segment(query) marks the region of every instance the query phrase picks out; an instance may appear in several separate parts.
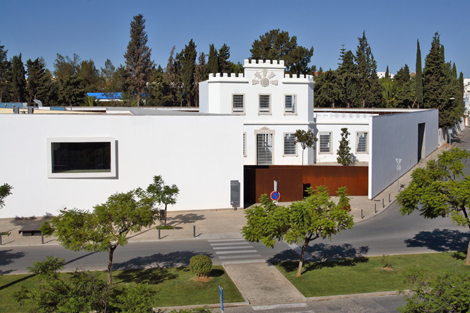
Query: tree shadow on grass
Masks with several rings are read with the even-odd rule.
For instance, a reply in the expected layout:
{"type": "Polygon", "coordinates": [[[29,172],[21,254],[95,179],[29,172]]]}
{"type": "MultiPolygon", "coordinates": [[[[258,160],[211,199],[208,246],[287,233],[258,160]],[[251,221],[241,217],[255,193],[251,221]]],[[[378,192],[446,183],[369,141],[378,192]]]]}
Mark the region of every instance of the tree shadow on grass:
{"type": "MultiPolygon", "coordinates": [[[[149,256],[141,257],[137,257],[124,262],[117,263],[113,264],[113,270],[126,270],[133,269],[156,268],[181,267],[185,267],[189,266],[189,262],[192,257],[201,253],[197,253],[193,251],[180,251],[176,252],[172,252],[167,254],[157,253],[149,256]]],[[[203,253],[205,255],[212,257],[212,254],[208,253],[203,253]]]]}
{"type": "Polygon", "coordinates": [[[465,260],[467,255],[467,252],[465,251],[461,251],[459,252],[455,252],[451,255],[452,257],[453,258],[459,260],[465,260]]]}
{"type": "MultiPolygon", "coordinates": [[[[321,243],[306,247],[306,252],[307,256],[312,256],[311,260],[306,260],[303,267],[303,272],[306,272],[323,268],[329,268],[339,266],[354,266],[359,263],[368,262],[368,258],[364,256],[368,253],[369,248],[366,246],[362,246],[358,248],[353,247],[351,244],[336,245],[332,245],[321,243]]],[[[280,265],[288,272],[297,271],[300,256],[296,252],[296,257],[293,262],[282,262],[280,265]]]]}
{"type": "Polygon", "coordinates": [[[224,270],[216,269],[212,269],[209,276],[212,277],[220,277],[224,275],[225,274],[224,270]]]}
{"type": "Polygon", "coordinates": [[[179,214],[173,217],[167,217],[167,225],[175,226],[175,225],[191,223],[202,220],[206,220],[205,219],[204,215],[200,215],[192,213],[187,213],[189,214],[179,214]]]}
{"type": "Polygon", "coordinates": [[[417,234],[411,239],[407,239],[404,241],[408,247],[426,247],[426,248],[441,252],[450,251],[463,251],[467,250],[468,245],[470,238],[470,234],[456,230],[442,229],[435,229],[432,231],[422,231],[417,234]]]}
{"type": "Polygon", "coordinates": [[[166,268],[159,268],[155,269],[131,270],[121,271],[116,277],[123,281],[120,283],[135,283],[158,284],[168,280],[175,279],[179,276],[173,273],[172,273],[166,268]]]}

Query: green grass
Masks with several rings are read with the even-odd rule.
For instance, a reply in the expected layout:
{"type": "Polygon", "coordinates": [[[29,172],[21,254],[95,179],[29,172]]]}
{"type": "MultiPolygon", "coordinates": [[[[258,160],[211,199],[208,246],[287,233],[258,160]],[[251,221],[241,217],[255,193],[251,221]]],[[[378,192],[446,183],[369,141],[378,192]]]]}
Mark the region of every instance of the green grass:
{"type": "MultiPolygon", "coordinates": [[[[153,307],[160,307],[190,305],[219,303],[218,285],[224,289],[224,301],[228,303],[231,302],[243,302],[244,300],[238,290],[221,266],[214,266],[211,274],[212,280],[208,282],[201,282],[193,279],[195,275],[190,272],[189,268],[167,268],[136,270],[122,271],[117,271],[113,272],[113,284],[117,287],[123,286],[130,283],[148,283],[155,291],[157,298],[153,307]]],[[[38,279],[33,275],[0,275],[0,312],[25,312],[13,299],[12,294],[20,289],[22,285],[31,288],[38,284],[38,279]]],[[[99,272],[99,277],[106,282],[107,272],[99,272]]],[[[64,272],[62,275],[68,276],[64,272]]]]}
{"type": "Polygon", "coordinates": [[[405,281],[405,272],[414,269],[420,269],[431,274],[446,271],[463,271],[470,272],[470,267],[465,265],[465,253],[450,253],[441,253],[406,255],[389,256],[393,271],[382,270],[382,257],[361,258],[340,260],[336,262],[311,262],[304,265],[301,277],[296,277],[299,262],[284,262],[275,264],[282,274],[286,276],[299,291],[306,297],[312,297],[389,291],[410,289],[410,287],[405,281]]]}

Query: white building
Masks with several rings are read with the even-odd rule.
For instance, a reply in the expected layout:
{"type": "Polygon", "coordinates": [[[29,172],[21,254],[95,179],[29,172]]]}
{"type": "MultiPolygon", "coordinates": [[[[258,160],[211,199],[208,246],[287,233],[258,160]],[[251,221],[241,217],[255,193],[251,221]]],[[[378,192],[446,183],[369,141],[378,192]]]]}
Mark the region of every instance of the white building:
{"type": "MultiPolygon", "coordinates": [[[[117,111],[108,109],[106,113],[55,114],[50,111],[37,111],[33,114],[0,114],[0,123],[3,134],[1,142],[0,167],[0,184],[7,183],[13,186],[12,194],[5,199],[6,206],[0,210],[0,218],[20,216],[42,216],[48,214],[56,215],[63,207],[91,210],[93,206],[105,202],[112,193],[129,191],[138,187],[146,188],[152,181],[154,175],[161,175],[168,185],[176,184],[180,190],[176,205],[170,206],[168,210],[185,210],[231,208],[231,181],[239,182],[243,191],[242,118],[235,116],[202,114],[182,112],[170,112],[148,109],[121,108],[117,111]]],[[[243,206],[243,193],[241,193],[239,207],[243,206]]]]}
{"type": "Polygon", "coordinates": [[[356,109],[314,109],[313,77],[308,75],[292,77],[284,73],[284,61],[245,60],[244,64],[245,74],[221,74],[210,75],[209,80],[200,83],[200,111],[205,113],[241,115],[244,119],[243,139],[244,165],[302,165],[302,150],[299,144],[293,145],[295,130],[312,130],[318,139],[315,149],[306,149],[305,154],[305,164],[337,164],[337,152],[341,138],[341,128],[348,128],[350,143],[355,161],[369,166],[369,199],[374,197],[423,158],[438,148],[438,110],[356,109]],[[401,159],[400,171],[396,171],[397,165],[396,159],[401,159]]]}

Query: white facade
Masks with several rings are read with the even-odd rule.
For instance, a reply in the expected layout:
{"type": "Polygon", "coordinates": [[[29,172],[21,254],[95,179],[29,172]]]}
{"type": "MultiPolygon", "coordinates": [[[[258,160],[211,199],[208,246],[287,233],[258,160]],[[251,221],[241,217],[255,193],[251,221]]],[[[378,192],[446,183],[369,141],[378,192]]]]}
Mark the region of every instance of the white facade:
{"type": "MultiPolygon", "coordinates": [[[[245,60],[244,66],[245,72],[237,77],[235,74],[211,74],[208,80],[200,83],[200,113],[243,115],[244,123],[244,165],[260,165],[264,164],[287,165],[302,165],[302,150],[300,145],[292,145],[293,134],[297,130],[313,130],[313,104],[314,100],[313,91],[313,76],[303,75],[292,77],[284,74],[284,61],[277,61],[245,60]]],[[[313,163],[314,159],[313,150],[309,148],[304,154],[304,163],[313,163]]]]}
{"type": "MultiPolygon", "coordinates": [[[[0,183],[7,183],[13,186],[12,194],[5,199],[6,206],[0,210],[0,218],[20,216],[42,216],[46,214],[56,215],[64,207],[90,210],[95,205],[105,202],[110,195],[119,192],[125,192],[139,187],[146,188],[152,181],[154,175],[161,175],[167,185],[176,184],[180,190],[176,205],[170,206],[168,210],[183,210],[231,208],[230,180],[240,181],[240,190],[243,191],[242,133],[243,129],[242,117],[233,116],[183,115],[137,115],[81,114],[0,114],[0,124],[4,133],[1,141],[2,153],[0,159],[0,183]],[[76,173],[67,177],[51,177],[48,170],[51,146],[49,141],[55,141],[58,137],[74,141],[92,141],[97,138],[101,141],[109,141],[115,144],[114,152],[115,172],[114,177],[77,177],[76,173]]],[[[243,192],[241,192],[241,206],[243,206],[243,192]]]]}

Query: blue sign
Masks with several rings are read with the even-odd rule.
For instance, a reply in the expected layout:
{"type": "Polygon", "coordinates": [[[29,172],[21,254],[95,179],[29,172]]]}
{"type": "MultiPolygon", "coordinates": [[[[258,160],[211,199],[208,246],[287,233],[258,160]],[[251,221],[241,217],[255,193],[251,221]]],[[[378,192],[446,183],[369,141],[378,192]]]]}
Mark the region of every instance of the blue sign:
{"type": "Polygon", "coordinates": [[[221,312],[223,313],[224,311],[223,295],[223,288],[219,286],[218,289],[219,287],[219,292],[221,307],[221,312]]]}
{"type": "Polygon", "coordinates": [[[272,193],[271,191],[270,197],[272,201],[277,201],[279,200],[281,195],[280,194],[278,191],[273,191],[272,193]]]}

